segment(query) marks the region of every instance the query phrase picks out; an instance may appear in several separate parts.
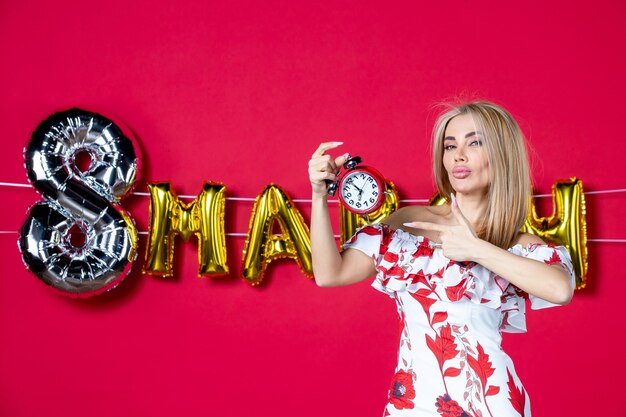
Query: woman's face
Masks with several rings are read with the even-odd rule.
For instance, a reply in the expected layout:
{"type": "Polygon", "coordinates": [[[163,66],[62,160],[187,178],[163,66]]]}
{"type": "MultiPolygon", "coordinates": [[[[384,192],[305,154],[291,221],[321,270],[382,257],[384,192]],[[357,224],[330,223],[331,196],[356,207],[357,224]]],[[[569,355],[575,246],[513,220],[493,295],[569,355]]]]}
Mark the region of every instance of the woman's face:
{"type": "Polygon", "coordinates": [[[485,195],[490,184],[488,159],[486,151],[483,146],[484,136],[477,128],[471,115],[465,114],[456,116],[448,123],[443,139],[444,143],[443,162],[451,184],[456,193],[485,195]]]}

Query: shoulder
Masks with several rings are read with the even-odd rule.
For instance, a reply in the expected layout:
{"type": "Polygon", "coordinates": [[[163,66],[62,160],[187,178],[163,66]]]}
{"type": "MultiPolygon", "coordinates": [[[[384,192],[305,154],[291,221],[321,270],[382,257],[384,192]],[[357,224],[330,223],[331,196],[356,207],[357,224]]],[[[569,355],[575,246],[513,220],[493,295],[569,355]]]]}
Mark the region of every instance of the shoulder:
{"type": "Polygon", "coordinates": [[[449,206],[423,206],[415,205],[413,206],[406,206],[399,209],[391,214],[382,221],[382,223],[386,224],[394,229],[402,228],[403,224],[407,222],[420,221],[426,221],[439,223],[438,218],[444,217],[450,211],[449,206]]]}
{"type": "Polygon", "coordinates": [[[515,244],[520,244],[525,248],[532,244],[545,244],[546,242],[539,237],[533,234],[529,233],[519,233],[514,243],[515,244]]]}

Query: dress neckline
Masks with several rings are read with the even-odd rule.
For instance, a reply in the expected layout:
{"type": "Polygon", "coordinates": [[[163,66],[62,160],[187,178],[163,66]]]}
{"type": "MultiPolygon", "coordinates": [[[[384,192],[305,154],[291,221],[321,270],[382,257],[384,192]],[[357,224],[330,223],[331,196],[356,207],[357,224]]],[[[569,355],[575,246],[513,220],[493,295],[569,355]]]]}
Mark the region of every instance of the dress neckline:
{"type": "MultiPolygon", "coordinates": [[[[404,230],[399,228],[395,228],[385,223],[378,223],[389,230],[393,231],[393,234],[402,234],[406,235],[409,239],[414,240],[421,243],[424,243],[431,247],[435,249],[441,249],[441,243],[433,241],[427,237],[423,235],[418,235],[410,233],[404,230]]],[[[556,245],[548,243],[530,243],[525,247],[522,243],[517,243],[506,250],[514,253],[527,253],[533,249],[537,247],[557,248],[564,245],[556,245]]]]}
{"type": "Polygon", "coordinates": [[[424,243],[436,249],[440,249],[441,242],[436,242],[431,240],[427,237],[423,235],[418,235],[410,233],[404,230],[399,228],[395,228],[385,223],[381,223],[386,229],[393,231],[393,234],[403,234],[407,236],[411,239],[419,242],[424,243]]]}

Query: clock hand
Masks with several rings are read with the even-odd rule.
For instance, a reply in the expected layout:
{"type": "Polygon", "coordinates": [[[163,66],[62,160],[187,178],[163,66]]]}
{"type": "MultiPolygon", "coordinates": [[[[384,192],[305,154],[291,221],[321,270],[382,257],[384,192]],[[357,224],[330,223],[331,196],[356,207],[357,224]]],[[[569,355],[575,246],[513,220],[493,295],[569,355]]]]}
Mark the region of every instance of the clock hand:
{"type": "Polygon", "coordinates": [[[361,188],[360,190],[356,185],[352,183],[353,184],[348,184],[352,187],[358,191],[358,199],[360,202],[362,198],[361,197],[363,192],[361,188]]]}
{"type": "Polygon", "coordinates": [[[362,188],[359,189],[359,191],[358,198],[360,202],[362,200],[363,190],[363,189],[365,185],[365,183],[364,183],[362,188]]]}

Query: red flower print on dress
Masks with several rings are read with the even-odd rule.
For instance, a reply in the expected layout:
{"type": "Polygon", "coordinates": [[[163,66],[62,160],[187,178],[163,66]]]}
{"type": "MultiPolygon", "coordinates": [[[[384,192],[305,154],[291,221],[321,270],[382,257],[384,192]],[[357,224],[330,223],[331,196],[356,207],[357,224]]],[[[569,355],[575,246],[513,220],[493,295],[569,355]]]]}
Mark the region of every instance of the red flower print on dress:
{"type": "Polygon", "coordinates": [[[414,404],[411,400],[415,399],[415,391],[413,385],[413,378],[412,374],[400,369],[393,377],[389,391],[389,402],[397,409],[414,409],[414,404]]]}
{"type": "Polygon", "coordinates": [[[380,271],[384,272],[386,277],[394,277],[397,279],[403,280],[406,279],[405,275],[406,271],[401,267],[397,265],[394,265],[389,268],[388,269],[382,266],[379,267],[380,271]]]}
{"type": "Polygon", "coordinates": [[[524,388],[518,389],[508,368],[507,369],[507,376],[508,378],[507,385],[509,389],[509,399],[513,407],[522,417],[524,416],[525,400],[525,393],[524,388]]]}
{"type": "Polygon", "coordinates": [[[434,247],[430,246],[427,239],[425,239],[417,246],[416,250],[412,256],[412,260],[413,259],[420,257],[431,257],[434,252],[434,247]]]}
{"type": "Polygon", "coordinates": [[[421,283],[426,286],[430,285],[429,284],[423,271],[424,270],[421,270],[416,273],[409,273],[406,278],[411,284],[414,284],[421,283]]]}
{"type": "Polygon", "coordinates": [[[442,268],[433,274],[431,275],[434,277],[442,278],[446,268],[444,267],[442,268]]]}
{"type": "Polygon", "coordinates": [[[470,299],[470,296],[465,294],[468,284],[468,280],[462,279],[457,285],[453,286],[445,287],[446,295],[450,301],[459,301],[465,296],[470,299]]]}
{"type": "Polygon", "coordinates": [[[363,228],[362,231],[364,233],[373,236],[379,235],[380,233],[375,227],[370,225],[363,228]]]}
{"type": "MultiPolygon", "coordinates": [[[[500,392],[500,387],[493,385],[487,386],[488,378],[492,376],[495,370],[492,364],[489,360],[489,355],[485,353],[481,344],[477,342],[477,347],[478,353],[477,358],[471,355],[467,355],[468,363],[478,377],[480,382],[479,389],[482,393],[489,415],[493,417],[487,401],[487,397],[496,395],[500,392]]],[[[480,397],[478,392],[474,392],[476,397],[480,402],[480,397]]]]}
{"type": "Polygon", "coordinates": [[[382,233],[381,244],[380,248],[379,253],[385,255],[388,250],[389,244],[390,244],[393,237],[393,231],[385,224],[381,224],[381,229],[382,233]]]}
{"type": "Polygon", "coordinates": [[[440,332],[436,335],[434,341],[429,335],[425,335],[427,345],[433,353],[438,361],[440,369],[443,369],[444,362],[457,356],[460,352],[456,348],[455,338],[451,335],[451,328],[450,324],[440,327],[440,332]]]}
{"type": "Polygon", "coordinates": [[[416,294],[411,293],[411,296],[419,302],[423,309],[426,314],[429,324],[431,320],[430,317],[430,307],[434,304],[436,300],[427,297],[431,292],[432,294],[432,290],[428,289],[420,289],[416,294]]]}
{"type": "Polygon", "coordinates": [[[529,244],[527,248],[527,252],[534,252],[538,247],[545,246],[552,248],[556,248],[556,246],[555,244],[551,242],[546,242],[548,243],[533,243],[529,244]]]}
{"type": "Polygon", "coordinates": [[[468,362],[470,366],[478,376],[482,385],[483,389],[486,387],[487,379],[494,373],[495,369],[489,361],[489,355],[485,353],[483,348],[480,343],[477,343],[478,354],[476,359],[472,355],[468,355],[468,362]]]}
{"type": "Polygon", "coordinates": [[[562,261],[556,250],[555,251],[554,250],[550,259],[544,260],[545,263],[549,265],[557,264],[561,264],[562,262],[562,261]]]}
{"type": "Polygon", "coordinates": [[[388,251],[384,254],[383,260],[390,263],[397,263],[399,259],[399,255],[395,253],[388,251]]]}
{"type": "Polygon", "coordinates": [[[443,417],[470,417],[464,409],[459,405],[457,401],[452,400],[448,393],[438,397],[436,404],[437,408],[437,412],[443,417]]]}

